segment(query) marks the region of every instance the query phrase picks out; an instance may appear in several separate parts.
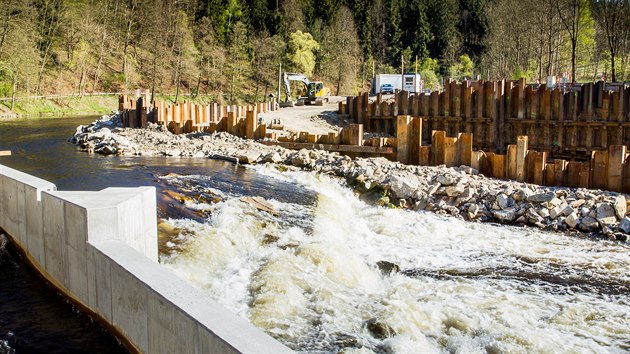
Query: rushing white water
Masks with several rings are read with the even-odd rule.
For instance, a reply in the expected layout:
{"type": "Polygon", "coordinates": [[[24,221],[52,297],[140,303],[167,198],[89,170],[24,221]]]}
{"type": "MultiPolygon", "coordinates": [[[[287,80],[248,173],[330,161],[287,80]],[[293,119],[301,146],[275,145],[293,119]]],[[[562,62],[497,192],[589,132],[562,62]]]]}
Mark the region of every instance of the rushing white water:
{"type": "Polygon", "coordinates": [[[530,229],[471,223],[427,213],[369,206],[355,197],[352,192],[328,177],[302,172],[281,172],[261,167],[258,172],[269,178],[283,179],[311,190],[318,195],[314,206],[270,200],[280,215],[275,216],[259,211],[235,198],[228,198],[218,204],[197,206],[211,210],[211,217],[204,224],[186,220],[167,220],[170,224],[181,229],[178,248],[160,261],[222,304],[294,349],[307,352],[503,352],[565,352],[576,353],[627,352],[630,348],[630,303],[628,289],[630,282],[630,246],[615,242],[584,239],[530,229]],[[398,264],[402,271],[384,275],[376,265],[380,260],[398,264]]]}

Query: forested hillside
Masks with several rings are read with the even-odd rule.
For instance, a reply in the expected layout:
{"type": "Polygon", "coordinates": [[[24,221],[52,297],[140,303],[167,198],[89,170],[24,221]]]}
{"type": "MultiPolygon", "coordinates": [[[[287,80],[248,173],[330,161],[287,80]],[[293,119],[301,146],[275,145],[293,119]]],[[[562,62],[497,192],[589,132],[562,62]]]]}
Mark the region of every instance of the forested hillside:
{"type": "Polygon", "coordinates": [[[402,64],[407,72],[420,71],[427,85],[435,85],[441,77],[479,77],[486,79],[526,77],[530,80],[568,72],[573,80],[590,81],[605,74],[608,80],[625,80],[629,76],[628,57],[630,50],[630,6],[627,0],[592,1],[586,0],[197,0],[3,0],[0,7],[0,96],[125,91],[143,87],[164,94],[208,94],[227,99],[255,101],[277,89],[278,69],[281,62],[283,70],[300,72],[325,82],[335,94],[351,94],[366,88],[373,73],[400,72],[402,64]]]}

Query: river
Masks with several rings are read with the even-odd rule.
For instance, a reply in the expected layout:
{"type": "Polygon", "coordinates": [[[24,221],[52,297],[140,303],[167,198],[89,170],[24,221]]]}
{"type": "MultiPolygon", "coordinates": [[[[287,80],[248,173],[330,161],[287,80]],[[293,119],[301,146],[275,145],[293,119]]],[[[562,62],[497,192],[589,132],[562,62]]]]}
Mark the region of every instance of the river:
{"type": "MultiPolygon", "coordinates": [[[[302,172],[278,172],[275,168],[256,167],[259,174],[294,184],[315,194],[317,199],[310,203],[271,200],[278,215],[257,212],[248,205],[228,196],[220,203],[189,206],[208,210],[210,217],[203,222],[179,219],[167,221],[180,230],[178,245],[161,261],[224,305],[296,350],[307,352],[482,352],[627,352],[630,348],[630,298],[630,247],[622,243],[573,237],[532,229],[466,222],[429,213],[369,206],[356,198],[352,191],[330,178],[302,172]],[[384,272],[388,265],[399,267],[400,272],[384,272]]],[[[190,189],[203,183],[197,178],[182,176],[170,179],[170,183],[190,189]]]]}
{"type": "MultiPolygon", "coordinates": [[[[429,213],[367,206],[337,179],[301,172],[291,172],[263,166],[244,168],[205,159],[127,158],[97,156],[80,153],[64,140],[78,123],[74,120],[55,120],[59,137],[24,150],[27,154],[47,155],[48,167],[22,161],[18,147],[10,161],[18,168],[55,182],[62,189],[98,189],[113,185],[154,185],[158,187],[161,219],[161,262],[220,303],[295,350],[305,352],[383,353],[436,352],[555,352],[578,353],[630,351],[630,299],[630,247],[623,243],[574,237],[532,229],[466,222],[429,213]],[[245,196],[261,196],[274,208],[272,212],[259,211],[241,199],[245,196]],[[186,195],[185,206],[164,197],[166,190],[186,195]]],[[[47,140],[52,131],[32,141],[47,140]]]]}
{"type": "MultiPolygon", "coordinates": [[[[94,117],[32,119],[0,120],[0,150],[12,150],[12,156],[0,157],[0,163],[55,183],[59,190],[100,190],[111,186],[128,187],[148,185],[155,186],[160,193],[167,185],[158,177],[174,173],[190,176],[199,175],[212,175],[212,181],[208,186],[227,192],[248,195],[305,197],[303,193],[288,184],[273,179],[261,178],[253,171],[225,162],[206,159],[127,157],[92,155],[80,151],[67,141],[79,124],[86,124],[93,121],[94,117]]],[[[49,353],[108,353],[127,352],[115,339],[87,316],[83,314],[39,277],[7,242],[0,239],[0,324],[0,353],[28,353],[32,352],[49,353]]],[[[159,198],[159,213],[161,217],[188,215],[179,205],[170,205],[159,198]]]]}

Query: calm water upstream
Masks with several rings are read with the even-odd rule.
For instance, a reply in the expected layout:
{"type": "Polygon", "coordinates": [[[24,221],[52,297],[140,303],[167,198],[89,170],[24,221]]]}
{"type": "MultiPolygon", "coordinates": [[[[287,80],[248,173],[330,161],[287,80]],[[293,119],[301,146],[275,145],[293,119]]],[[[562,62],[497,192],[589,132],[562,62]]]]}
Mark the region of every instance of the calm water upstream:
{"type": "MultiPolygon", "coordinates": [[[[0,148],[12,148],[14,156],[1,162],[55,182],[60,189],[98,189],[110,186],[156,185],[159,191],[162,238],[161,262],[217,301],[292,348],[301,352],[388,353],[436,352],[499,353],[559,352],[564,353],[622,353],[630,351],[630,248],[627,244],[578,238],[531,229],[462,222],[451,217],[368,206],[335,179],[303,172],[284,172],[266,166],[244,168],[205,159],[128,158],[86,155],[65,141],[79,121],[78,120],[15,121],[10,132],[0,130],[0,148]],[[273,212],[260,211],[242,200],[242,196],[262,196],[273,208],[273,212]]],[[[45,321],[56,324],[52,312],[45,321]]]]}

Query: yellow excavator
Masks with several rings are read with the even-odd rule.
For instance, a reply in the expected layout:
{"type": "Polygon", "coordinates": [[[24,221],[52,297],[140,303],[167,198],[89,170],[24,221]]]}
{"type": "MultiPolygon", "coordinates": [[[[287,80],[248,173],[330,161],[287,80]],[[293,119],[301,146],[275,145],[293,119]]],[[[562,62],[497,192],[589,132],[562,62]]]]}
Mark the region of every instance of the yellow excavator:
{"type": "Polygon", "coordinates": [[[305,75],[297,73],[290,73],[286,72],[282,74],[285,88],[286,100],[280,104],[283,107],[300,106],[306,104],[322,105],[326,102],[328,102],[328,96],[330,96],[330,89],[323,84],[323,82],[315,81],[311,82],[305,75]],[[290,84],[291,81],[298,81],[303,83],[306,87],[306,96],[299,96],[294,104],[293,100],[292,102],[290,84]]]}

